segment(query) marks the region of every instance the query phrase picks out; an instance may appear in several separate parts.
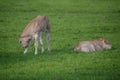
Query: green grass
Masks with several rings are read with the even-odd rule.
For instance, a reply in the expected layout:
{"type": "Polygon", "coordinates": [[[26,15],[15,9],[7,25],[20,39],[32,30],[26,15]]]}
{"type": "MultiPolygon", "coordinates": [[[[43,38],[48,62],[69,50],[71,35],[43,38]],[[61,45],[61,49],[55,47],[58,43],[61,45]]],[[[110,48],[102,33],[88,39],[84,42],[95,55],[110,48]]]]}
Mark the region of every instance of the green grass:
{"type": "Polygon", "coordinates": [[[120,1],[118,0],[0,0],[0,80],[119,80],[120,78],[120,42],[120,5],[119,7],[120,1]],[[44,54],[41,54],[41,48],[39,45],[39,53],[36,57],[34,54],[34,43],[33,41],[29,49],[28,54],[24,55],[23,53],[23,49],[19,43],[18,41],[18,37],[21,33],[30,20],[39,15],[44,15],[48,17],[50,21],[51,25],[51,49],[52,49],[51,53],[48,53],[47,48],[46,42],[45,41],[45,46],[46,50],[44,54]],[[94,39],[98,39],[100,38],[105,38],[109,39],[113,47],[111,50],[100,51],[100,52],[85,53],[79,52],[81,53],[74,52],[73,50],[78,41],[89,40],[94,39]]]}

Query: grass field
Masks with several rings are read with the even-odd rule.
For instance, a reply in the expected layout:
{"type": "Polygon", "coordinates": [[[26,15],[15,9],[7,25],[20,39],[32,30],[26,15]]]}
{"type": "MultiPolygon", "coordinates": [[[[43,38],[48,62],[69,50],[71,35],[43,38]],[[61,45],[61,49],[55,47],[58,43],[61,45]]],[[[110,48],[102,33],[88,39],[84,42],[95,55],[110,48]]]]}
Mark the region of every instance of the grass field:
{"type": "MultiPolygon", "coordinates": [[[[120,5],[120,0],[0,0],[0,80],[119,80],[120,78],[120,5]],[[39,15],[44,15],[48,17],[50,21],[51,25],[51,49],[52,49],[51,53],[48,53],[47,48],[46,41],[45,44],[45,48],[46,50],[44,54],[41,54],[41,48],[39,45],[39,53],[36,57],[34,54],[34,43],[33,41],[29,49],[28,54],[24,55],[23,53],[23,49],[19,43],[18,41],[18,37],[21,33],[30,20],[34,18],[39,15]],[[79,52],[81,53],[74,52],[73,50],[77,42],[79,41],[95,39],[99,39],[100,38],[105,38],[109,39],[113,47],[111,50],[107,50],[103,51],[87,53],[79,52]]],[[[44,38],[45,40],[45,35],[44,38]]]]}

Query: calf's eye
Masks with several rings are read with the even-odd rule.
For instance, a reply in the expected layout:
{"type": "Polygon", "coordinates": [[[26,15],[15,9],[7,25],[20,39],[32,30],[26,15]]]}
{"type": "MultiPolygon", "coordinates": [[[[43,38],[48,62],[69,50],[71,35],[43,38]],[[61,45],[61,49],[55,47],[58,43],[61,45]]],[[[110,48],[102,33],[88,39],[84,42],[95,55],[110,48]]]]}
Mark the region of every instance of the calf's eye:
{"type": "Polygon", "coordinates": [[[30,42],[31,38],[30,40],[29,38],[27,42],[30,42]]]}
{"type": "Polygon", "coordinates": [[[21,43],[21,41],[18,42],[21,43]]]}

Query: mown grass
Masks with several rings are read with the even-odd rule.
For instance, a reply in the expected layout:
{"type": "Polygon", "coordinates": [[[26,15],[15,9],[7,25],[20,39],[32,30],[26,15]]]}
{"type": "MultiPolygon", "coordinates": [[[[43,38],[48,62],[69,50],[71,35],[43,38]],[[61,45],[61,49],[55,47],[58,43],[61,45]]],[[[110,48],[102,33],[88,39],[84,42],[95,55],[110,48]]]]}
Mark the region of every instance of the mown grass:
{"type": "MultiPolygon", "coordinates": [[[[119,80],[120,72],[120,62],[119,64],[120,58],[119,60],[120,54],[120,47],[119,49],[120,44],[119,39],[120,41],[120,22],[119,24],[120,18],[120,7],[119,5],[120,1],[118,0],[99,0],[101,1],[95,0],[55,0],[57,1],[51,0],[0,0],[0,80],[119,80]],[[41,54],[41,49],[39,45],[39,53],[36,57],[34,54],[34,42],[32,42],[31,46],[30,46],[28,54],[24,55],[23,50],[21,46],[18,41],[18,37],[30,20],[37,16],[38,15],[44,15],[48,17],[50,21],[51,25],[51,49],[52,49],[51,53],[46,52],[43,54],[41,54]],[[81,53],[74,52],[73,50],[75,46],[78,41],[95,39],[99,39],[97,38],[108,38],[113,46],[114,47],[110,50],[101,51],[99,52],[85,53],[79,52],[81,53]]],[[[46,50],[47,50],[47,46],[45,46],[46,50]]]]}

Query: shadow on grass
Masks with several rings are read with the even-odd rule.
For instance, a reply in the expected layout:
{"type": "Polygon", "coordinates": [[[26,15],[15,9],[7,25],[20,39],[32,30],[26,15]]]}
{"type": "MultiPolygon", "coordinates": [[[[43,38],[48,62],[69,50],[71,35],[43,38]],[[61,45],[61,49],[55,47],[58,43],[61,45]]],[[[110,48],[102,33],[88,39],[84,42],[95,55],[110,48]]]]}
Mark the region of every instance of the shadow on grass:
{"type": "Polygon", "coordinates": [[[42,54],[39,49],[39,53],[36,55],[35,56],[34,52],[28,52],[27,54],[23,54],[23,52],[0,52],[0,64],[10,64],[8,63],[12,64],[11,63],[13,64],[18,62],[22,62],[20,61],[25,62],[33,59],[37,59],[35,60],[39,59],[43,60],[42,59],[44,60],[49,57],[53,57],[58,55],[61,54],[59,55],[66,54],[73,54],[71,53],[75,52],[70,49],[66,50],[62,49],[55,49],[57,50],[53,50],[49,53],[50,52],[46,51],[43,53],[42,54]]]}
{"type": "Polygon", "coordinates": [[[27,56],[20,53],[8,52],[9,53],[5,52],[1,52],[0,55],[0,62],[1,60],[0,64],[4,64],[15,63],[19,61],[25,61],[33,57],[31,56],[27,56]]]}
{"type": "MultiPolygon", "coordinates": [[[[32,59],[37,60],[46,61],[46,59],[51,58],[56,58],[58,56],[63,55],[64,56],[66,54],[70,54],[68,55],[75,54],[87,54],[98,53],[96,54],[100,53],[101,53],[101,52],[101,51],[93,52],[86,53],[82,52],[74,52],[74,50],[70,48],[68,49],[54,49],[49,53],[47,50],[43,53],[42,54],[39,49],[39,52],[36,56],[33,51],[31,52],[26,53],[28,54],[23,54],[23,52],[18,52],[20,51],[16,52],[0,52],[0,64],[11,64],[12,63],[13,64],[19,62],[24,62],[32,60],[32,59]]],[[[109,51],[108,50],[104,51],[102,51],[103,52],[107,52],[108,53],[110,51],[111,52],[113,52],[117,50],[117,48],[114,48],[110,50],[109,51]]]]}

